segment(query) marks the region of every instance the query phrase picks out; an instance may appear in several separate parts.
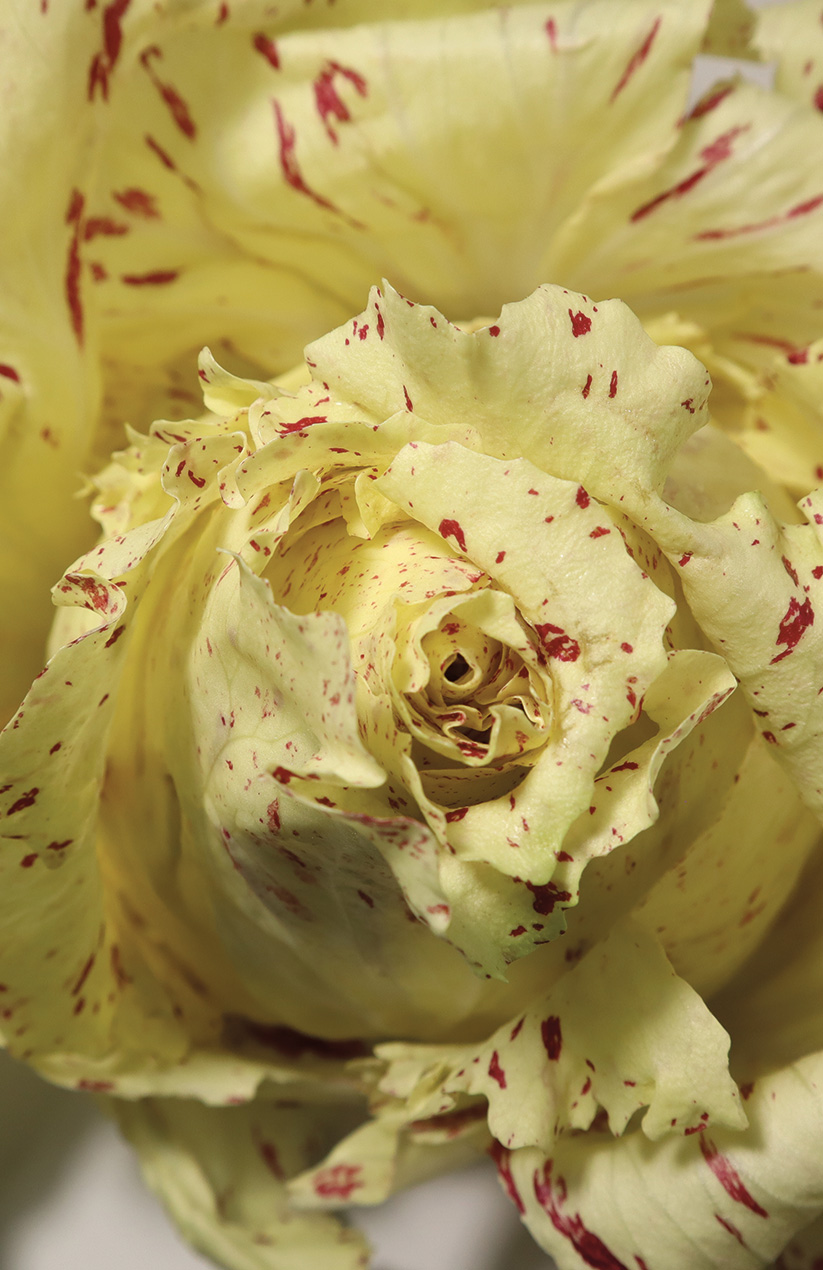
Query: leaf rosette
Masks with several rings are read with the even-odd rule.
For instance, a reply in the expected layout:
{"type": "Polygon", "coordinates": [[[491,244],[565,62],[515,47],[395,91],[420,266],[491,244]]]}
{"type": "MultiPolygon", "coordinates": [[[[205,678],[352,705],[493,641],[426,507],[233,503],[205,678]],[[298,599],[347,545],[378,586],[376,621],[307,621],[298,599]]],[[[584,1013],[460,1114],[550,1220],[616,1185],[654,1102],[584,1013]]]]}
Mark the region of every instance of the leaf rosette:
{"type": "MultiPolygon", "coordinates": [[[[702,1000],[731,982],[774,923],[816,844],[819,831],[694,613],[711,606],[711,584],[688,606],[688,572],[721,522],[705,527],[670,502],[706,496],[684,443],[705,422],[710,377],[689,351],[655,344],[626,306],[549,286],[464,330],[383,285],[361,315],[308,347],[305,367],[272,383],[232,377],[204,351],[199,369],[207,415],[140,434],[93,481],[101,539],[57,584],[51,660],[5,733],[3,975],[9,1048],[57,1082],[122,1097],[119,1114],[171,1208],[198,1244],[235,1266],[240,1249],[286,1216],[256,1214],[246,1187],[234,1218],[204,1216],[185,1183],[188,1168],[235,1157],[276,1179],[283,1213],[304,1211],[291,1233],[354,1265],[361,1245],[317,1209],[382,1200],[395,1186],[453,1165],[490,1142],[511,1192],[548,1248],[566,1181],[551,1178],[555,1153],[582,1131],[648,1141],[744,1131],[748,1119],[728,1062],[729,1036],[702,1000]],[[538,1160],[528,1202],[513,1177],[538,1160]],[[202,1147],[210,1116],[223,1145],[202,1147]]],[[[711,467],[729,443],[704,428],[711,467]]]]}

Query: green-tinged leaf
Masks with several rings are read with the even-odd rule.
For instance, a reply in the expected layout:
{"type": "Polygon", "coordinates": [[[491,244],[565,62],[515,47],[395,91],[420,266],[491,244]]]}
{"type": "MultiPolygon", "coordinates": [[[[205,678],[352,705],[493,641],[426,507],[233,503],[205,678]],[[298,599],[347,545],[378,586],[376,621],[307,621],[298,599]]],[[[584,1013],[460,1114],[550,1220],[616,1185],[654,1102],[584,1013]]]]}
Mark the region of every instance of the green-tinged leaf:
{"type": "Polygon", "coordinates": [[[460,1111],[410,1122],[401,1112],[387,1113],[367,1122],[347,1136],[316,1167],[291,1180],[288,1189],[290,1199],[301,1209],[339,1208],[342,1197],[359,1206],[380,1203],[399,1190],[472,1163],[488,1148],[490,1141],[484,1104],[476,1103],[460,1111]],[[336,1178],[345,1184],[346,1177],[357,1178],[358,1186],[347,1196],[342,1196],[335,1187],[336,1178]]]}
{"type": "Polygon", "coordinates": [[[815,1264],[823,1254],[823,1215],[794,1235],[770,1270],[814,1270],[815,1264]]]}
{"type": "Polygon", "coordinates": [[[773,1260],[791,1237],[823,1209],[823,1172],[818,1145],[823,1128],[820,1092],[823,1064],[819,1052],[758,1081],[745,1104],[750,1126],[743,1131],[717,1128],[683,1138],[672,1137],[653,1143],[637,1130],[615,1140],[601,1131],[559,1139],[549,1157],[535,1148],[495,1152],[502,1182],[538,1243],[555,1258],[561,1270],[583,1270],[593,1264],[606,1270],[633,1270],[637,1267],[663,1265],[669,1270],[752,1270],[773,1260]]]}
{"type": "Polygon", "coordinates": [[[756,52],[752,49],[751,41],[754,25],[754,16],[743,0],[715,0],[701,51],[706,54],[718,57],[739,58],[756,57],[756,52]]]}
{"type": "Polygon", "coordinates": [[[677,569],[692,612],[739,679],[765,739],[796,782],[806,805],[819,814],[823,804],[820,759],[823,736],[823,706],[818,690],[823,672],[822,628],[814,623],[823,563],[820,527],[823,522],[823,502],[819,491],[802,500],[800,506],[808,525],[779,525],[758,494],[741,495],[727,514],[708,525],[699,525],[650,501],[647,524],[677,569]]]}
{"type": "Polygon", "coordinates": [[[489,1128],[498,1141],[511,1148],[538,1146],[550,1152],[557,1137],[571,1129],[588,1130],[600,1106],[606,1111],[611,1132],[621,1135],[637,1110],[646,1109],[641,1121],[644,1133],[654,1141],[668,1133],[691,1135],[712,1124],[740,1129],[747,1123],[737,1089],[728,1072],[728,1036],[691,987],[675,974],[655,938],[631,922],[620,923],[544,997],[536,997],[518,1018],[511,1019],[482,1044],[458,1049],[386,1044],[375,1051],[388,1066],[378,1085],[381,1093],[389,1097],[384,1110],[377,1099],[377,1116],[386,1115],[390,1124],[401,1110],[407,1121],[451,1112],[459,1095],[482,1096],[489,1101],[489,1128]]]}
{"type": "MultiPolygon", "coordinates": [[[[770,747],[756,736],[739,769],[728,802],[706,830],[692,842],[677,862],[649,891],[633,915],[647,931],[655,933],[678,973],[707,999],[732,976],[759,945],[788,900],[807,861],[819,853],[820,828],[816,818],[801,805],[789,776],[773,758],[770,747]]],[[[764,946],[772,946],[768,935],[764,946]]]]}
{"type": "Polygon", "coordinates": [[[765,939],[713,1001],[713,1008],[735,1038],[734,1056],[739,1079],[749,1081],[775,1067],[787,1065],[823,1047],[823,928],[820,921],[820,898],[823,881],[823,856],[818,847],[807,863],[794,892],[765,939]]]}
{"type": "Polygon", "coordinates": [[[823,28],[820,21],[820,10],[816,0],[793,0],[788,4],[781,5],[780,10],[766,5],[756,13],[755,43],[761,55],[767,60],[776,62],[775,87],[781,92],[819,110],[823,101],[823,28]]]}
{"type": "Polygon", "coordinates": [[[596,302],[557,286],[541,286],[528,300],[506,306],[494,324],[471,333],[460,331],[424,305],[411,307],[386,284],[372,291],[368,309],[360,317],[309,347],[307,354],[318,378],[377,422],[404,407],[432,425],[472,428],[484,452],[505,459],[523,457],[556,477],[581,483],[593,495],[619,503],[634,489],[661,489],[670,460],[685,439],[705,421],[709,382],[703,367],[682,348],[660,348],[647,337],[634,315],[619,301],[596,302]]]}
{"type": "MultiPolygon", "coordinates": [[[[304,1270],[308,1265],[330,1270],[354,1270],[368,1265],[368,1251],[362,1236],[325,1214],[298,1213],[287,1201],[286,1179],[305,1168],[357,1119],[357,1108],[334,1109],[259,1100],[246,1107],[217,1109],[175,1099],[148,1099],[134,1103],[108,1102],[122,1129],[137,1150],[144,1176],[186,1238],[200,1251],[228,1270],[304,1270]]],[[[339,1186],[338,1203],[348,1198],[358,1185],[356,1168],[348,1177],[348,1187],[339,1186]]]]}

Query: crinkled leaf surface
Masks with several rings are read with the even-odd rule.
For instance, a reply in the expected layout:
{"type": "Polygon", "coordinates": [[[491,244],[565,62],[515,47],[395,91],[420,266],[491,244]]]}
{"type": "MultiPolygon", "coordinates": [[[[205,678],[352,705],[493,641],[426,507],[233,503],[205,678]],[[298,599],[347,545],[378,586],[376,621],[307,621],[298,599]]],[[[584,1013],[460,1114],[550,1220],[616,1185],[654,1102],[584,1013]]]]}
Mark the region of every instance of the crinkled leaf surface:
{"type": "MultiPolygon", "coordinates": [[[[109,1104],[125,1134],[137,1150],[144,1176],[189,1241],[201,1252],[233,1270],[304,1270],[309,1265],[331,1270],[355,1270],[368,1264],[368,1251],[363,1237],[324,1213],[297,1213],[288,1203],[285,1180],[300,1170],[352,1119],[351,1112],[258,1101],[247,1107],[217,1109],[178,1099],[146,1099],[139,1102],[109,1104]]],[[[338,1203],[347,1199],[358,1185],[357,1171],[337,1181],[338,1203]]]]}
{"type": "Polygon", "coordinates": [[[821,1057],[816,1053],[757,1082],[745,1105],[750,1124],[742,1133],[720,1128],[652,1144],[638,1131],[615,1140],[600,1132],[561,1139],[549,1157],[535,1149],[495,1152],[502,1181],[538,1242],[554,1256],[561,1270],[579,1270],[594,1265],[610,1270],[634,1270],[634,1266],[662,1264],[677,1270],[751,1270],[773,1260],[793,1234],[819,1212],[823,1199],[823,1177],[819,1153],[821,1057]]]}

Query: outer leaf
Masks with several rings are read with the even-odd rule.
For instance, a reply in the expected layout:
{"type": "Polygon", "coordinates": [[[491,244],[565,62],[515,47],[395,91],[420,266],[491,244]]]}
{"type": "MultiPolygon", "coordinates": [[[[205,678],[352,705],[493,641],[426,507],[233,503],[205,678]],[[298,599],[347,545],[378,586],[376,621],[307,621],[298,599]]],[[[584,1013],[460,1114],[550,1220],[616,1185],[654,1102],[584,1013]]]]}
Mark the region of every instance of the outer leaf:
{"type": "Polygon", "coordinates": [[[562,1139],[549,1158],[534,1149],[496,1153],[502,1181],[538,1242],[555,1257],[561,1270],[582,1270],[593,1265],[605,1270],[627,1270],[660,1264],[675,1270],[752,1270],[774,1259],[792,1235],[823,1209],[823,1176],[818,1143],[823,1127],[820,1096],[823,1062],[817,1053],[757,1083],[746,1105],[751,1126],[741,1133],[722,1129],[652,1144],[636,1131],[616,1140],[594,1133],[562,1139]]]}
{"type": "Polygon", "coordinates": [[[823,787],[820,780],[820,757],[823,744],[823,706],[817,693],[823,661],[820,627],[814,628],[818,587],[823,574],[823,552],[818,526],[823,523],[823,503],[818,492],[804,500],[800,507],[811,523],[805,526],[778,525],[758,494],[741,496],[727,514],[708,526],[700,526],[651,503],[648,518],[657,538],[678,570],[690,608],[740,679],[767,742],[796,781],[806,804],[819,815],[823,804],[823,787]],[[759,596],[758,621],[752,621],[752,598],[759,596]]]}
{"type": "Polygon", "coordinates": [[[823,27],[821,27],[819,7],[814,0],[793,0],[790,4],[782,5],[780,14],[773,8],[766,7],[757,14],[755,42],[762,56],[777,63],[775,84],[780,91],[819,110],[823,107],[823,27]]]}
{"type": "Polygon", "coordinates": [[[819,849],[809,860],[795,891],[765,940],[713,1002],[719,1017],[735,1037],[736,1068],[742,1081],[750,1082],[774,1067],[788,1065],[823,1046],[823,934],[819,916],[823,861],[819,849]]]}
{"type": "Polygon", "coordinates": [[[747,276],[806,266],[818,277],[821,269],[820,225],[823,220],[823,189],[816,169],[806,161],[809,153],[818,150],[823,132],[823,119],[797,104],[741,83],[719,96],[714,109],[694,111],[665,163],[637,167],[634,173],[604,179],[552,243],[543,262],[546,276],[566,278],[571,286],[596,294],[620,294],[643,310],[672,308],[672,295],[680,312],[714,326],[733,314],[737,322],[749,319],[747,276]],[[755,214],[746,192],[755,184],[759,191],[755,214]],[[718,298],[722,307],[710,317],[708,305],[718,298]]]}
{"type": "MultiPolygon", "coordinates": [[[[285,1184],[287,1177],[301,1169],[341,1127],[354,1118],[351,1111],[318,1110],[304,1105],[280,1105],[260,1101],[246,1108],[216,1109],[173,1099],[155,1099],[129,1104],[111,1102],[109,1106],[138,1152],[145,1179],[163,1201],[178,1226],[193,1245],[228,1270],[303,1270],[309,1265],[336,1270],[354,1270],[369,1263],[363,1237],[323,1214],[300,1214],[289,1206],[285,1184]]],[[[359,1184],[353,1175],[351,1189],[359,1184]]]]}
{"type": "MultiPolygon", "coordinates": [[[[459,1094],[482,1095],[489,1102],[489,1127],[497,1140],[514,1149],[536,1145],[550,1152],[557,1137],[570,1129],[589,1129],[599,1105],[607,1111],[612,1133],[621,1134],[638,1108],[647,1108],[642,1120],[644,1133],[653,1140],[669,1133],[691,1135],[712,1124],[741,1129],[747,1122],[727,1066],[729,1038],[692,989],[676,977],[656,941],[629,922],[620,924],[545,997],[534,1000],[524,1014],[506,1023],[481,1045],[456,1049],[388,1044],[377,1048],[375,1053],[389,1065],[378,1086],[382,1093],[404,1101],[407,1120],[449,1112],[459,1094]]],[[[390,1121],[398,1107],[390,1101],[386,1111],[390,1121]]]]}
{"type": "Polygon", "coordinates": [[[595,496],[619,503],[634,489],[661,489],[672,456],[686,438],[705,421],[709,383],[703,367],[683,349],[656,347],[631,313],[619,300],[595,304],[586,297],[555,286],[542,286],[524,302],[505,306],[499,321],[474,333],[464,333],[444,321],[441,314],[422,306],[411,307],[385,284],[381,291],[373,290],[365,314],[313,344],[306,352],[318,378],[377,421],[405,407],[437,427],[459,423],[476,431],[483,451],[501,458],[524,457],[551,475],[580,483],[595,496]],[[512,417],[518,420],[516,434],[511,427],[512,417]]]}

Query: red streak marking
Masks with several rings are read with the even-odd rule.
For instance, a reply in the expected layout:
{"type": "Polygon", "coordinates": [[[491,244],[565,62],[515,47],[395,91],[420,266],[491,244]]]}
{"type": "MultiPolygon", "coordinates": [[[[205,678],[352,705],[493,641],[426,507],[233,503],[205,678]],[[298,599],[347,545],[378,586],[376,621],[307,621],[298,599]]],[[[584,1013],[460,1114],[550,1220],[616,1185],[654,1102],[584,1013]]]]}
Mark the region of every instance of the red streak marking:
{"type": "Polygon", "coordinates": [[[122,191],[113,193],[113,198],[126,210],[135,215],[148,219],[159,218],[159,213],[157,209],[155,196],[135,187],[130,187],[122,191]]]}
{"type": "Polygon", "coordinates": [[[697,103],[693,109],[687,117],[690,121],[701,117],[715,109],[728,95],[734,91],[734,85],[727,85],[715,89],[697,103]]]}
{"type": "Polygon", "coordinates": [[[497,555],[495,561],[496,564],[502,563],[505,558],[506,554],[506,550],[500,550],[497,555]]]}
{"type": "Polygon", "coordinates": [[[62,841],[54,841],[48,844],[46,849],[58,851],[64,849],[73,843],[73,839],[69,839],[62,841]]]}
{"type": "Polygon", "coordinates": [[[493,325],[488,328],[490,336],[495,338],[499,336],[500,332],[499,326],[493,325]]]}
{"type": "Polygon", "coordinates": [[[159,46],[153,45],[143,51],[140,57],[140,61],[168,108],[176,125],[185,136],[191,140],[195,139],[197,132],[196,126],[192,118],[187,104],[174,87],[160,80],[150,62],[152,58],[162,59],[163,54],[159,46]]]}
{"type": "Polygon", "coordinates": [[[678,564],[681,568],[688,564],[692,557],[692,552],[687,552],[679,559],[678,564]]]}
{"type": "Polygon", "coordinates": [[[363,1186],[363,1182],[356,1177],[362,1170],[362,1165],[353,1165],[339,1164],[320,1171],[314,1179],[314,1189],[319,1196],[339,1198],[343,1200],[348,1200],[355,1189],[363,1186]]]}
{"type": "Polygon", "coordinates": [[[104,1093],[109,1092],[116,1087],[114,1082],[103,1080],[98,1080],[83,1078],[76,1083],[76,1090],[94,1093],[104,1093]]]}
{"type": "Polygon", "coordinates": [[[276,798],[267,807],[267,822],[269,830],[273,833],[279,832],[281,826],[281,822],[279,812],[279,804],[276,798]]]}
{"type": "Polygon", "coordinates": [[[265,1142],[259,1142],[259,1148],[260,1154],[266,1166],[273,1175],[280,1180],[285,1180],[285,1173],[279,1161],[277,1150],[273,1143],[265,1142]]]}
{"type": "Polygon", "coordinates": [[[562,1036],[560,1019],[556,1016],[550,1016],[541,1023],[541,1037],[549,1059],[554,1062],[559,1059],[562,1048],[562,1036]]]}
{"type": "Polygon", "coordinates": [[[739,1175],[726,1157],[722,1155],[710,1140],[703,1138],[700,1142],[701,1152],[713,1174],[734,1201],[742,1204],[755,1214],[768,1219],[768,1212],[760,1206],[744,1185],[739,1175]]]}
{"type": "Polygon", "coordinates": [[[786,353],[787,355],[795,351],[795,346],[788,341],[766,335],[754,333],[737,332],[734,337],[752,343],[776,348],[786,353]]]}
{"type": "Polygon", "coordinates": [[[638,770],[639,764],[633,761],[625,761],[625,762],[611,769],[613,773],[625,770],[638,770]]]}
{"type": "Polygon", "coordinates": [[[579,643],[560,628],[549,623],[536,625],[535,629],[542,642],[548,657],[553,658],[566,662],[573,662],[577,660],[581,652],[579,643]],[[555,637],[548,639],[549,634],[555,637]]]}
{"type": "Polygon", "coordinates": [[[602,525],[590,532],[589,537],[592,539],[596,539],[609,534],[610,530],[602,525]]]}
{"type": "Polygon", "coordinates": [[[630,79],[645,61],[648,55],[661,23],[661,18],[657,17],[649,33],[641,45],[632,56],[627,65],[621,78],[611,94],[610,102],[613,102],[626,86],[630,79]]]}
{"type": "Polygon", "coordinates": [[[96,954],[92,953],[83,967],[77,980],[71,991],[71,996],[77,996],[80,992],[93,967],[96,958],[96,954]]]}
{"type": "MultiPolygon", "coordinates": [[[[779,226],[789,220],[816,210],[823,202],[823,194],[794,206],[785,213],[768,218],[762,221],[735,227],[731,227],[702,231],[694,236],[696,240],[720,240],[747,234],[779,226]]],[[[773,342],[765,339],[761,342],[773,342]]]]}
{"type": "Polygon", "coordinates": [[[85,201],[83,196],[76,188],[72,194],[66,218],[67,223],[75,225],[69,245],[65,276],[65,293],[70,314],[72,327],[79,344],[83,344],[83,329],[84,323],[80,289],[81,262],[79,250],[81,227],[81,219],[85,201]]]}
{"type": "Polygon", "coordinates": [[[633,646],[626,642],[621,643],[621,648],[625,653],[630,654],[633,652],[633,646]]]}
{"type": "Polygon", "coordinates": [[[575,501],[582,510],[588,507],[590,503],[590,498],[586,490],[581,486],[579,486],[576,492],[575,501]]]}
{"type": "Polygon", "coordinates": [[[444,537],[453,537],[457,543],[461,551],[466,551],[466,543],[464,534],[459,522],[453,519],[444,518],[440,523],[438,529],[439,534],[444,537]]]}
{"type": "Polygon", "coordinates": [[[280,69],[280,60],[275,40],[268,37],[261,32],[254,35],[252,40],[253,46],[258,52],[262,54],[274,69],[280,69]]]}
{"type": "MultiPolygon", "coordinates": [[[[525,1014],[513,1028],[510,1034],[510,1042],[514,1041],[517,1037],[522,1029],[525,1022],[525,1014]]],[[[522,930],[526,928],[518,928],[522,930]]]]}
{"type": "Polygon", "coordinates": [[[377,308],[377,321],[376,328],[378,336],[382,341],[384,339],[385,325],[383,316],[381,311],[377,308]]]}
{"type": "Polygon", "coordinates": [[[33,805],[40,791],[38,787],[33,787],[18,798],[6,812],[7,817],[17,813],[33,805]]]}
{"type": "Polygon", "coordinates": [[[799,579],[796,571],[787,557],[784,556],[780,558],[787,573],[791,578],[795,585],[799,585],[799,579]]]}
{"type": "Polygon", "coordinates": [[[582,395],[584,399],[588,397],[591,388],[592,382],[592,375],[588,374],[586,382],[582,389],[582,395]]]}
{"type": "Polygon", "coordinates": [[[110,647],[115,644],[125,631],[126,629],[125,625],[121,625],[114,630],[105,644],[106,648],[110,647]]]}
{"type": "Polygon", "coordinates": [[[821,577],[823,577],[823,566],[815,566],[812,570],[812,575],[816,580],[820,580],[821,577]]]}
{"type": "Polygon", "coordinates": [[[108,100],[108,91],[109,77],[113,71],[120,53],[122,42],[122,33],[121,22],[132,0],[114,0],[103,11],[102,20],[103,49],[93,57],[89,71],[88,90],[88,100],[93,100],[96,89],[99,85],[104,100],[108,100]]]}
{"type": "Polygon", "coordinates": [[[814,96],[813,101],[815,106],[819,111],[823,112],[823,84],[817,90],[814,96]]]}
{"type": "Polygon", "coordinates": [[[557,29],[555,19],[550,17],[545,24],[545,28],[550,44],[552,51],[556,53],[557,47],[557,29]]]}
{"type": "Polygon", "coordinates": [[[98,235],[107,236],[123,236],[129,232],[129,226],[115,221],[107,217],[93,217],[86,220],[83,236],[85,241],[89,241],[98,235]]]}
{"type": "Polygon", "coordinates": [[[447,823],[453,823],[462,820],[466,815],[469,809],[468,807],[465,807],[446,812],[445,819],[447,823]]]}
{"type": "Polygon", "coordinates": [[[568,311],[571,322],[573,336],[576,338],[590,332],[592,324],[591,320],[587,315],[580,311],[574,314],[570,308],[568,311]]]}
{"type": "Polygon", "coordinates": [[[148,134],[145,134],[144,139],[145,143],[150,147],[167,169],[176,172],[178,171],[177,166],[173,160],[154,138],[148,134]]]}
{"type": "Polygon", "coordinates": [[[373,898],[363,891],[358,889],[357,894],[370,908],[374,908],[374,902],[373,898]]]}
{"type": "MultiPolygon", "coordinates": [[[[272,103],[275,116],[279,145],[279,160],[285,180],[293,189],[309,198],[320,207],[339,215],[344,215],[333,203],[309,187],[300,171],[295,154],[296,130],[285,118],[278,101],[274,99],[272,103]]],[[[346,217],[353,226],[360,227],[358,223],[346,217]]]]}
{"type": "Polygon", "coordinates": [[[497,1082],[501,1089],[506,1089],[507,1083],[505,1073],[500,1064],[498,1052],[496,1049],[492,1054],[488,1070],[488,1075],[497,1082]]]}
{"type": "Polygon", "coordinates": [[[216,20],[215,25],[220,26],[229,18],[229,5],[224,1],[220,6],[220,8],[216,20]]]}
{"type": "Polygon", "coordinates": [[[555,1199],[551,1178],[552,1161],[548,1161],[544,1168],[542,1181],[538,1171],[535,1171],[533,1182],[535,1195],[558,1233],[568,1239],[583,1262],[595,1270],[629,1270],[626,1266],[615,1257],[599,1237],[585,1227],[579,1214],[564,1214],[561,1209],[565,1199],[565,1187],[559,1182],[557,1199],[555,1199]]]}
{"type": "Polygon", "coordinates": [[[405,385],[403,385],[403,389],[406,408],[409,413],[413,412],[413,405],[410,397],[405,385]]]}
{"type": "Polygon", "coordinates": [[[511,1155],[498,1141],[494,1141],[489,1149],[489,1153],[494,1161],[501,1179],[509,1196],[512,1200],[521,1214],[525,1214],[526,1208],[514,1181],[509,1163],[511,1155]]]}
{"type": "Polygon", "coordinates": [[[290,770],[280,766],[277,766],[272,773],[273,778],[282,784],[288,784],[295,774],[290,770]]]}
{"type": "Polygon", "coordinates": [[[29,868],[33,866],[38,857],[38,853],[30,853],[21,859],[20,863],[20,867],[29,868]]]}
{"type": "Polygon", "coordinates": [[[14,368],[6,364],[0,364],[0,376],[6,377],[16,382],[20,383],[20,375],[14,368]]]}
{"type": "Polygon", "coordinates": [[[65,579],[74,583],[83,593],[97,611],[104,612],[108,609],[108,592],[106,587],[93,578],[79,575],[67,574],[65,579]]]}
{"type": "Polygon", "coordinates": [[[613,399],[617,395],[618,385],[618,373],[616,370],[612,372],[608,397],[613,399]]]}
{"type": "Polygon", "coordinates": [[[319,423],[327,422],[327,416],[308,416],[295,421],[278,426],[278,431],[280,435],[287,435],[293,433],[300,432],[313,425],[319,423]]]}
{"type": "Polygon", "coordinates": [[[153,285],[164,285],[173,282],[179,275],[179,270],[157,270],[141,275],[133,274],[121,275],[121,281],[125,284],[134,286],[153,285]]]}
{"type": "Polygon", "coordinates": [[[814,613],[808,597],[800,604],[795,597],[791,597],[786,614],[781,621],[776,644],[786,644],[785,650],[772,658],[770,664],[775,664],[793,652],[805,631],[814,624],[814,613]]]}
{"type": "Polygon", "coordinates": [[[732,156],[732,143],[738,135],[748,130],[751,125],[740,125],[719,136],[715,141],[701,151],[701,156],[704,160],[704,165],[669,189],[664,191],[635,210],[630,217],[632,224],[644,218],[670,199],[680,197],[687,193],[701,181],[720,163],[732,156]]]}
{"type": "Polygon", "coordinates": [[[334,84],[334,75],[342,75],[353,85],[359,95],[364,98],[367,94],[366,80],[359,73],[336,62],[329,61],[314,83],[314,90],[316,106],[326,132],[333,144],[337,145],[339,141],[337,134],[329,121],[330,117],[340,122],[350,121],[351,117],[350,111],[339,95],[334,84]]]}
{"type": "Polygon", "coordinates": [[[551,915],[557,902],[568,902],[571,898],[571,893],[567,891],[562,891],[552,882],[541,885],[537,885],[526,881],[525,886],[533,893],[533,910],[542,915],[551,915]]]}
{"type": "Polygon", "coordinates": [[[741,1233],[738,1228],[719,1214],[715,1213],[716,1220],[731,1234],[735,1237],[742,1246],[746,1246],[741,1233]]]}
{"type": "Polygon", "coordinates": [[[118,986],[121,990],[134,981],[132,979],[123,968],[120,950],[118,945],[112,945],[110,951],[110,956],[111,966],[118,986]]]}

